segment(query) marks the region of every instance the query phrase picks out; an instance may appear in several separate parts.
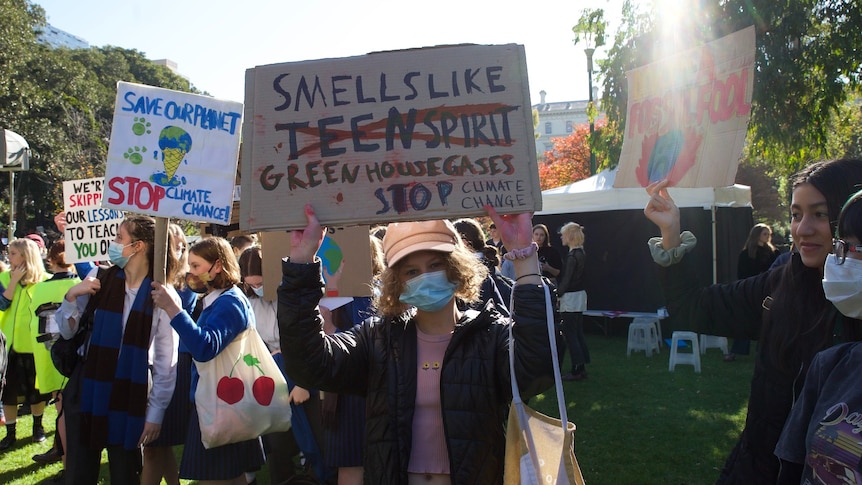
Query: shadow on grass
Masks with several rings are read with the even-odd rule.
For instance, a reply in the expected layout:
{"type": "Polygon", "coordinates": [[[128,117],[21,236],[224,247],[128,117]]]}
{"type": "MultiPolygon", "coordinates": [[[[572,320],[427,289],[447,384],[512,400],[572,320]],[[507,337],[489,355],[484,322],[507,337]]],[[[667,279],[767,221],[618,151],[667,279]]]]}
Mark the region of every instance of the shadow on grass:
{"type": "MultiPolygon", "coordinates": [[[[647,357],[641,351],[626,358],[626,338],[587,334],[592,362],[588,366],[589,378],[579,382],[564,382],[568,417],[578,427],[575,436],[576,454],[588,485],[713,484],[744,423],[751,375],[753,368],[753,356],[742,357],[731,363],[723,362],[721,351],[713,349],[702,355],[702,373],[696,374],[691,366],[677,366],[674,373],[668,371],[668,348],[663,346],[660,354],[647,357]]],[[[558,416],[555,395],[551,392],[530,402],[536,409],[549,415],[558,416]]]]}

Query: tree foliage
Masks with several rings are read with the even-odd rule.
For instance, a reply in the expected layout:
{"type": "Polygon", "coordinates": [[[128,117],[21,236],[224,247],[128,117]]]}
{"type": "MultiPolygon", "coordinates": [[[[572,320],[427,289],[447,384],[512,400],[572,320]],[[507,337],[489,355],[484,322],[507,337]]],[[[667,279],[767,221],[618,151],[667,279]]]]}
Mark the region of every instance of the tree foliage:
{"type": "Polygon", "coordinates": [[[540,186],[542,190],[567,185],[590,176],[590,169],[589,162],[590,156],[588,140],[590,135],[588,125],[583,124],[575,127],[572,133],[565,137],[552,138],[553,149],[545,152],[543,156],[543,160],[539,165],[539,172],[540,186]]]}
{"type": "MultiPolygon", "coordinates": [[[[39,6],[24,0],[0,0],[0,125],[18,133],[27,140],[31,148],[30,171],[16,173],[15,193],[18,234],[22,234],[38,225],[52,226],[53,216],[62,209],[62,181],[104,175],[105,161],[110,136],[117,81],[133,82],[188,92],[198,92],[188,81],[163,66],[155,65],[139,51],[111,46],[82,49],[54,49],[37,42],[36,33],[46,26],[44,12],[39,6]]],[[[6,187],[2,199],[8,201],[8,182],[0,181],[6,187]]]]}
{"type": "Polygon", "coordinates": [[[607,23],[604,19],[604,11],[601,9],[584,9],[582,12],[578,22],[572,29],[575,36],[573,40],[574,44],[576,45],[583,41],[588,48],[593,48],[600,47],[605,45],[605,35],[607,23]]]}
{"type": "Polygon", "coordinates": [[[622,25],[616,34],[607,59],[598,62],[604,86],[602,108],[609,120],[607,133],[613,136],[597,146],[612,164],[618,159],[625,126],[625,112],[627,103],[625,71],[658,60],[665,53],[698,46],[752,25],[756,28],[756,61],[751,119],[748,140],[751,151],[768,160],[784,174],[796,171],[812,159],[842,156],[830,140],[836,135],[830,129],[832,122],[862,79],[862,38],[858,31],[862,21],[862,7],[857,0],[802,0],[791,2],[774,2],[770,0],[702,0],[695,2],[682,23],[678,16],[659,11],[639,12],[632,1],[626,0],[622,13],[622,25]]]}

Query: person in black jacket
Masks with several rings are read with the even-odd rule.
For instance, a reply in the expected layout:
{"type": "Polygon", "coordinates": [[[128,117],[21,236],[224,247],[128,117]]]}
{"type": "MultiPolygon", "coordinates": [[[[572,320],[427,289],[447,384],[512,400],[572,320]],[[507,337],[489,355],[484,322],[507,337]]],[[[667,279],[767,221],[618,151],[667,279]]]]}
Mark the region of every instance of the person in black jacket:
{"type": "Polygon", "coordinates": [[[862,159],[842,159],[813,163],[792,178],[791,229],[795,251],[790,261],[785,265],[734,283],[699,287],[684,255],[697,241],[690,232],[680,234],[680,212],[668,193],[666,179],[647,186],[650,199],[644,211],[646,216],[660,228],[662,238],[652,238],[649,244],[654,258],[660,266],[659,279],[667,299],[670,327],[687,327],[704,334],[759,340],[745,426],[718,479],[718,484],[758,484],[775,483],[779,470],[779,462],[773,452],[792,405],[802,389],[808,368],[814,355],[838,342],[862,340],[862,322],[852,319],[840,319],[836,307],[825,297],[822,284],[824,262],[832,249],[832,237],[841,207],[862,181],[862,159]]]}
{"type": "MultiPolygon", "coordinates": [[[[561,331],[566,344],[562,349],[568,348],[571,359],[571,372],[562,376],[562,380],[579,381],[588,377],[585,367],[591,361],[583,329],[583,313],[587,307],[587,296],[584,285],[583,279],[586,257],[583,247],[585,238],[582,226],[573,222],[569,222],[559,229],[563,244],[569,248],[561,273],[557,280],[557,291],[560,301],[561,331]]],[[[562,351],[559,360],[562,364],[562,351]]]]}
{"type": "Polygon", "coordinates": [[[550,244],[550,234],[546,225],[542,224],[535,224],[532,233],[533,240],[538,246],[538,256],[542,275],[548,278],[551,282],[556,284],[556,279],[561,270],[562,264],[562,259],[558,251],[550,244]]]}
{"type": "Polygon", "coordinates": [[[507,410],[512,398],[508,356],[509,328],[516,340],[514,369],[524,399],[536,395],[554,383],[546,318],[546,305],[528,213],[498,216],[494,208],[487,208],[515,262],[518,279],[514,288],[513,324],[490,303],[481,310],[458,311],[456,300],[475,301],[488,270],[461,242],[457,232],[449,221],[389,223],[383,243],[387,267],[381,276],[381,293],[375,301],[380,316],[346,331],[327,336],[321,330],[321,320],[317,305],[323,291],[320,260],[315,257],[324,233],[310,205],[305,207],[308,223],[304,230],[291,232],[290,256],[282,262],[283,279],[278,291],[278,320],[287,373],[303,386],[366,396],[366,421],[365,483],[378,484],[502,484],[507,410]]]}
{"type": "MultiPolygon", "coordinates": [[[[779,250],[772,244],[772,230],[768,224],[758,223],[753,226],[744,246],[739,255],[737,269],[737,279],[745,279],[759,274],[768,270],[780,254],[779,250]]],[[[750,340],[744,339],[735,339],[730,351],[724,357],[724,361],[729,362],[734,361],[736,355],[748,355],[750,351],[750,340]]]]}

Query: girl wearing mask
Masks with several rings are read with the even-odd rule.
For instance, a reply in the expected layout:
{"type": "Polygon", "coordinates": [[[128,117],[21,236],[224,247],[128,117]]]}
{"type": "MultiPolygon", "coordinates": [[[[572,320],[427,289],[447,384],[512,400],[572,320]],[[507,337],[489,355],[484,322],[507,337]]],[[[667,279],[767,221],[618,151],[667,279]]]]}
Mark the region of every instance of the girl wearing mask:
{"type": "MultiPolygon", "coordinates": [[[[858,371],[862,365],[862,343],[852,342],[836,346],[818,353],[813,359],[802,391],[789,416],[774,452],[781,462],[778,484],[823,483],[862,483],[862,472],[858,466],[862,457],[862,449],[859,445],[859,417],[862,410],[862,377],[858,371]]],[[[833,242],[834,254],[826,259],[822,284],[826,297],[838,310],[837,320],[842,325],[860,325],[862,317],[862,190],[847,202],[839,217],[836,238],[833,242]]]]}
{"type": "Polygon", "coordinates": [[[680,233],[679,211],[667,191],[667,181],[654,182],[646,189],[651,197],[644,211],[646,216],[661,229],[661,238],[652,238],[648,244],[659,267],[659,278],[667,299],[671,327],[688,327],[699,333],[759,341],[745,426],[718,479],[719,484],[774,483],[778,477],[779,462],[773,452],[791,407],[802,388],[808,368],[814,355],[838,342],[862,340],[862,326],[856,321],[838,318],[840,314],[824,294],[822,281],[824,264],[832,248],[832,237],[841,207],[862,181],[862,159],[843,159],[813,163],[792,177],[791,228],[795,251],[787,264],[758,275],[729,284],[698,287],[684,255],[697,243],[691,232],[680,233]]]}
{"type": "MultiPolygon", "coordinates": [[[[200,240],[189,248],[188,258],[189,270],[185,281],[189,288],[203,295],[203,309],[196,321],[182,308],[177,300],[171,297],[172,288],[156,282],[152,283],[153,304],[165,311],[170,320],[170,324],[175,330],[195,361],[204,362],[211,360],[229,345],[233,340],[250,326],[255,326],[255,317],[248,300],[237,286],[241,280],[238,264],[232,248],[226,240],[216,237],[208,237],[200,240]]],[[[180,467],[180,478],[198,481],[201,485],[229,484],[246,485],[245,473],[259,469],[264,461],[259,440],[251,440],[205,449],[202,443],[197,410],[192,405],[189,427],[180,467]]],[[[193,402],[198,380],[197,371],[193,369],[190,396],[193,402]]]]}
{"type": "MultiPolygon", "coordinates": [[[[107,448],[111,483],[139,483],[142,466],[141,448],[160,436],[163,417],[172,396],[176,379],[177,339],[164,312],[154,307],[149,289],[153,274],[155,220],[150,216],[130,215],[119,226],[116,238],[110,244],[108,254],[113,265],[98,276],[96,268],[81,282],[69,289],[56,316],[68,322],[68,327],[61,325],[61,335],[68,340],[76,332],[83,313],[89,308],[92,328],[85,359],[73,373],[67,386],[64,399],[68,441],[66,482],[74,484],[94,484],[98,481],[102,450],[107,448]]],[[[172,251],[167,251],[166,276],[171,280],[178,266],[172,251]]],[[[176,292],[171,288],[169,298],[179,302],[176,292]]]]}
{"type": "MultiPolygon", "coordinates": [[[[382,290],[375,307],[381,316],[349,330],[325,336],[318,305],[324,289],[320,260],[315,257],[325,234],[311,207],[306,205],[307,227],[291,233],[290,257],[282,262],[283,279],[279,290],[278,319],[287,372],[302,386],[366,396],[365,483],[444,484],[502,483],[505,439],[504,425],[511,396],[508,352],[510,323],[492,304],[477,310],[459,311],[456,300],[472,303],[478,298],[480,285],[487,276],[487,269],[461,241],[452,223],[441,220],[389,224],[382,243],[387,266],[381,276],[382,290]]],[[[500,216],[490,207],[486,208],[500,231],[505,246],[517,256],[512,331],[517,342],[514,365],[524,398],[538,394],[553,382],[546,316],[545,290],[538,272],[537,246],[532,243],[530,213],[500,216]]]]}

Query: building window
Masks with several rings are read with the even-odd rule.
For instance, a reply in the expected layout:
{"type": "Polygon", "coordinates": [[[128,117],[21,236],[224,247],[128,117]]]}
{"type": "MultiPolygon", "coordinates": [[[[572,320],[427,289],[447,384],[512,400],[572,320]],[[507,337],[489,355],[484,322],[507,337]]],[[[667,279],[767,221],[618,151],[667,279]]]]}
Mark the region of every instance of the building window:
{"type": "Polygon", "coordinates": [[[552,151],[554,147],[555,146],[551,143],[544,143],[544,150],[547,151],[552,151]]]}
{"type": "Polygon", "coordinates": [[[549,134],[548,135],[552,134],[552,123],[550,122],[546,122],[545,125],[545,134],[549,134]]]}
{"type": "Polygon", "coordinates": [[[573,122],[571,121],[566,121],[566,133],[572,133],[573,129],[573,122]]]}

